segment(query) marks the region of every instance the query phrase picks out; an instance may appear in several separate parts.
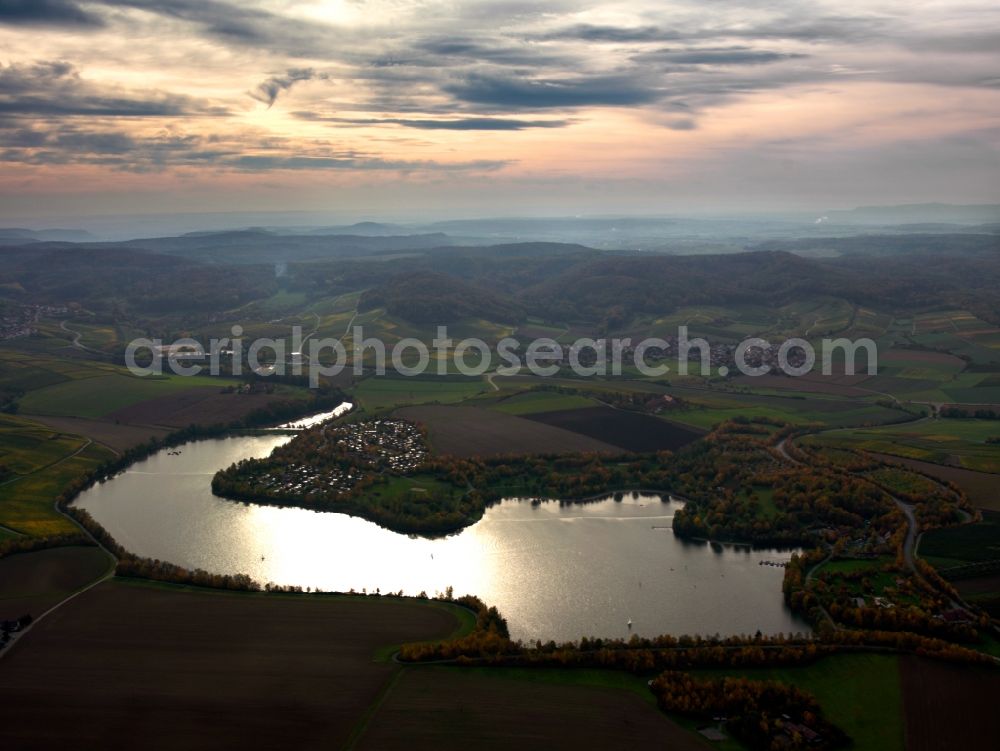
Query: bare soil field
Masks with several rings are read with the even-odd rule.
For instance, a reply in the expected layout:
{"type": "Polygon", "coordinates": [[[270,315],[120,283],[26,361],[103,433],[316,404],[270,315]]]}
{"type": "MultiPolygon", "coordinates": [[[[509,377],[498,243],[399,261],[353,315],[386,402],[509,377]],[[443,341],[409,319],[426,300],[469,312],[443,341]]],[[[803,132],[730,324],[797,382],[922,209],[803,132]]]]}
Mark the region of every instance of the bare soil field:
{"type": "Polygon", "coordinates": [[[16,554],[0,559],[0,620],[13,619],[28,614],[36,617],[68,595],[96,579],[109,569],[110,561],[107,555],[97,547],[66,547],[16,554]]]}
{"type": "Polygon", "coordinates": [[[942,385],[940,381],[927,379],[907,378],[899,376],[879,375],[869,379],[863,384],[863,388],[875,391],[897,395],[937,389],[942,385]]]}
{"type": "Polygon", "coordinates": [[[116,451],[120,452],[150,439],[163,437],[169,433],[168,428],[160,427],[122,424],[107,420],[73,417],[64,417],[24,415],[25,418],[64,432],[87,437],[116,451]]]}
{"type": "Polygon", "coordinates": [[[244,417],[251,412],[275,401],[284,401],[288,399],[288,395],[266,394],[224,394],[213,386],[193,388],[149,400],[118,410],[108,415],[108,419],[128,424],[161,426],[168,428],[182,428],[192,424],[211,425],[230,422],[244,417]]]}
{"type": "Polygon", "coordinates": [[[570,453],[592,451],[614,453],[622,453],[618,446],[557,427],[553,427],[540,422],[495,411],[470,407],[433,405],[407,407],[395,410],[395,416],[422,424],[427,428],[430,448],[437,453],[463,457],[520,454],[570,453]]]}
{"type": "Polygon", "coordinates": [[[616,749],[661,748],[676,751],[703,751],[709,746],[662,715],[651,703],[644,702],[639,696],[620,689],[516,680],[453,668],[408,668],[392,686],[361,739],[357,748],[374,751],[413,751],[422,749],[465,751],[469,748],[524,751],[562,749],[616,749]]]}
{"type": "Polygon", "coordinates": [[[907,751],[941,751],[945,749],[982,749],[995,748],[1000,737],[1000,715],[996,711],[996,698],[1000,693],[1000,670],[955,665],[908,656],[902,659],[901,670],[906,727],[905,735],[907,751]]]}
{"type": "Polygon", "coordinates": [[[965,365],[964,361],[954,355],[942,352],[932,351],[916,350],[891,349],[879,354],[879,361],[889,362],[906,361],[933,364],[945,364],[961,368],[965,365]]]}
{"type": "Polygon", "coordinates": [[[888,461],[901,463],[905,466],[933,477],[955,483],[965,491],[973,505],[981,508],[1000,511],[1000,475],[947,466],[913,459],[878,453],[871,453],[877,458],[888,461]]]}
{"type": "Polygon", "coordinates": [[[552,411],[527,415],[528,419],[555,427],[564,429],[618,446],[628,451],[647,452],[662,450],[675,450],[693,442],[703,434],[690,428],[677,425],[646,414],[605,407],[585,407],[574,409],[552,411]]]}
{"type": "Polygon", "coordinates": [[[864,381],[871,377],[866,370],[867,365],[863,363],[857,366],[854,373],[850,375],[846,374],[842,365],[836,365],[832,367],[830,375],[825,375],[821,373],[811,372],[801,377],[801,379],[822,382],[831,382],[849,386],[859,385],[864,381]]]}
{"type": "Polygon", "coordinates": [[[1000,592],[1000,574],[991,574],[984,576],[979,576],[972,578],[958,580],[953,582],[955,587],[964,598],[980,595],[990,595],[1000,592]]]}
{"type": "Polygon", "coordinates": [[[410,601],[217,593],[112,581],[93,588],[44,619],[4,656],[0,677],[0,728],[5,748],[29,749],[329,749],[343,746],[366,708],[373,702],[397,666],[372,661],[376,648],[405,641],[445,637],[457,628],[456,616],[438,606],[410,601]]]}

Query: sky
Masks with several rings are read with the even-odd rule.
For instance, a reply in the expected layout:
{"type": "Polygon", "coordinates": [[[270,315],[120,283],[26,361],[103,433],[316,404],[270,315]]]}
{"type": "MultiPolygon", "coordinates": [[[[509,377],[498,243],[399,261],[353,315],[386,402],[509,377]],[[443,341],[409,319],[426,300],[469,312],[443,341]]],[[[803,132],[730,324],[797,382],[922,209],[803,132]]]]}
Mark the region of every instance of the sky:
{"type": "Polygon", "coordinates": [[[913,2],[881,0],[731,2],[727,0],[599,2],[496,0],[0,0],[0,223],[24,225],[60,217],[182,212],[309,211],[340,217],[409,219],[518,215],[742,213],[830,209],[913,202],[1000,203],[1000,6],[993,0],[913,2]]]}

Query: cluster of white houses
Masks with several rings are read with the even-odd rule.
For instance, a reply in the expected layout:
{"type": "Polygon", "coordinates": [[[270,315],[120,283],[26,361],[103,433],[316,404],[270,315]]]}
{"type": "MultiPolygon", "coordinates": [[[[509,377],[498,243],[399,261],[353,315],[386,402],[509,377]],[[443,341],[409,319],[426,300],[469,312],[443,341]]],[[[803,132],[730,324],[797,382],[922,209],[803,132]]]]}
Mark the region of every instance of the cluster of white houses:
{"type": "Polygon", "coordinates": [[[423,462],[427,453],[422,434],[416,425],[402,420],[376,419],[343,425],[325,425],[318,428],[323,437],[319,452],[340,455],[347,461],[340,463],[328,463],[322,466],[305,463],[291,463],[261,474],[255,479],[260,488],[277,494],[314,495],[335,495],[350,492],[365,475],[384,472],[399,475],[414,472],[423,462]]]}
{"type": "Polygon", "coordinates": [[[422,464],[427,453],[422,434],[417,426],[404,420],[384,419],[374,419],[333,427],[324,426],[321,430],[328,441],[335,441],[346,449],[348,453],[371,460],[377,470],[387,470],[394,474],[406,474],[414,470],[422,464]]]}
{"type": "Polygon", "coordinates": [[[24,305],[7,309],[0,318],[0,340],[7,340],[32,335],[35,331],[34,325],[44,318],[65,315],[69,309],[61,306],[35,305],[24,305]]]}

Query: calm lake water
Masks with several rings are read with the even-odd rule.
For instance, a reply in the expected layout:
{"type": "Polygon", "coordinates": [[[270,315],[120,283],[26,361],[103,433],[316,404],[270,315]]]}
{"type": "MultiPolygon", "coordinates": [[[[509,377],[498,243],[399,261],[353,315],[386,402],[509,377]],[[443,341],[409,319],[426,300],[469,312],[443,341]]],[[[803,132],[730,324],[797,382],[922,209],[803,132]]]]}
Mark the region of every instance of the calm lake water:
{"type": "Polygon", "coordinates": [[[609,637],[664,634],[765,633],[809,631],[785,606],[781,594],[782,568],[760,565],[759,561],[785,561],[791,553],[689,543],[676,539],[670,527],[677,501],[662,503],[659,497],[628,494],[620,501],[610,498],[586,505],[506,501],[489,509],[480,522],[450,537],[432,540],[397,534],[366,521],[339,514],[237,503],[212,496],[210,484],[214,472],[242,458],[264,456],[291,437],[286,435],[256,435],[193,442],[181,447],[179,456],[161,451],[112,479],[81,494],[76,504],[90,512],[124,547],[134,553],[216,573],[245,573],[260,581],[337,591],[358,590],[434,594],[452,586],[456,594],[473,593],[502,610],[515,638],[564,640],[589,635],[609,637]]]}
{"type": "Polygon", "coordinates": [[[303,430],[312,427],[349,412],[353,405],[349,402],[343,402],[331,411],[311,415],[297,420],[282,424],[277,426],[278,429],[303,430]]]}

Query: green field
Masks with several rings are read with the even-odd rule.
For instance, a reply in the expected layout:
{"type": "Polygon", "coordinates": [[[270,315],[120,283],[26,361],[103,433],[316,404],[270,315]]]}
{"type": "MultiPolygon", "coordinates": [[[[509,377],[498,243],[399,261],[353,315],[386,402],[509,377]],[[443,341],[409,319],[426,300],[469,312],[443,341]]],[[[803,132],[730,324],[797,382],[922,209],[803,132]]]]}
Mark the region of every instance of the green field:
{"type": "Polygon", "coordinates": [[[59,433],[25,420],[0,414],[0,464],[6,467],[17,475],[25,475],[39,470],[60,460],[84,446],[86,442],[84,438],[59,433]]]}
{"type": "Polygon", "coordinates": [[[938,568],[945,568],[970,563],[995,560],[1000,560],[1000,513],[985,511],[981,522],[931,530],[923,534],[920,541],[919,554],[938,568]]]}
{"type": "Polygon", "coordinates": [[[31,391],[20,400],[20,411],[25,414],[98,418],[120,409],[142,402],[199,386],[221,388],[231,382],[206,376],[183,377],[174,375],[139,377],[128,374],[115,373],[108,375],[73,380],[31,391]]]}
{"type": "Polygon", "coordinates": [[[519,415],[535,414],[545,412],[598,406],[594,400],[581,396],[542,391],[536,391],[527,393],[515,395],[496,404],[491,408],[508,414],[519,415]]]}
{"type": "Polygon", "coordinates": [[[439,481],[431,477],[423,477],[419,475],[411,476],[389,476],[385,478],[386,482],[374,484],[368,493],[372,498],[373,505],[383,505],[405,500],[419,501],[429,493],[446,493],[454,492],[457,496],[464,492],[445,482],[439,481]]]}
{"type": "Polygon", "coordinates": [[[434,403],[446,404],[459,402],[490,389],[489,385],[480,379],[470,378],[446,378],[436,379],[420,377],[406,378],[372,377],[363,381],[355,387],[352,393],[366,411],[373,412],[381,411],[407,405],[434,403]]]}
{"type": "Polygon", "coordinates": [[[934,419],[889,426],[839,431],[807,439],[820,445],[844,446],[944,464],[952,463],[965,468],[985,472],[1000,473],[1000,445],[985,443],[988,438],[1000,436],[1000,421],[968,419],[934,419]]]}
{"type": "Polygon", "coordinates": [[[856,407],[833,411],[816,409],[816,403],[810,404],[810,399],[788,400],[787,406],[766,405],[754,406],[752,402],[727,406],[702,406],[694,402],[690,408],[670,412],[670,420],[705,429],[709,429],[721,422],[740,416],[750,418],[766,418],[798,425],[819,424],[831,427],[886,422],[899,419],[902,413],[876,405],[858,402],[856,407]]]}
{"type": "Polygon", "coordinates": [[[69,483],[113,457],[111,451],[80,436],[61,432],[20,417],[0,415],[0,465],[4,465],[13,474],[0,484],[0,524],[24,534],[42,536],[75,532],[77,527],[53,508],[54,501],[65,489],[69,483]]]}
{"type": "MultiPolygon", "coordinates": [[[[73,359],[60,359],[57,355],[20,349],[15,350],[9,346],[0,346],[0,389],[27,391],[38,389],[76,379],[96,377],[118,372],[122,369],[103,363],[73,359]]],[[[18,340],[20,348],[24,347],[23,340],[18,340]]],[[[48,340],[32,340],[35,342],[48,340]]]]}
{"type": "MultiPolygon", "coordinates": [[[[848,734],[859,751],[903,751],[903,710],[898,660],[896,656],[845,654],[827,657],[812,665],[799,668],[697,671],[705,676],[739,675],[758,680],[776,680],[795,685],[814,694],[817,698],[825,716],[848,734]]],[[[465,668],[471,672],[484,675],[495,675],[521,681],[611,688],[628,691],[655,705],[655,700],[647,685],[648,678],[617,671],[510,668],[465,668]]],[[[731,740],[707,745],[720,751],[737,751],[742,745],[731,740]]],[[[674,717],[679,723],[692,729],[700,723],[674,717]]]]}
{"type": "Polygon", "coordinates": [[[763,518],[772,519],[778,515],[779,510],[774,501],[774,490],[771,486],[756,485],[743,492],[758,504],[758,515],[763,518]]]}
{"type": "Polygon", "coordinates": [[[776,680],[794,685],[815,695],[826,717],[849,735],[858,751],[903,751],[904,719],[898,656],[871,654],[843,654],[826,657],[811,665],[796,668],[698,671],[705,675],[738,675],[757,680],[776,680]]]}

